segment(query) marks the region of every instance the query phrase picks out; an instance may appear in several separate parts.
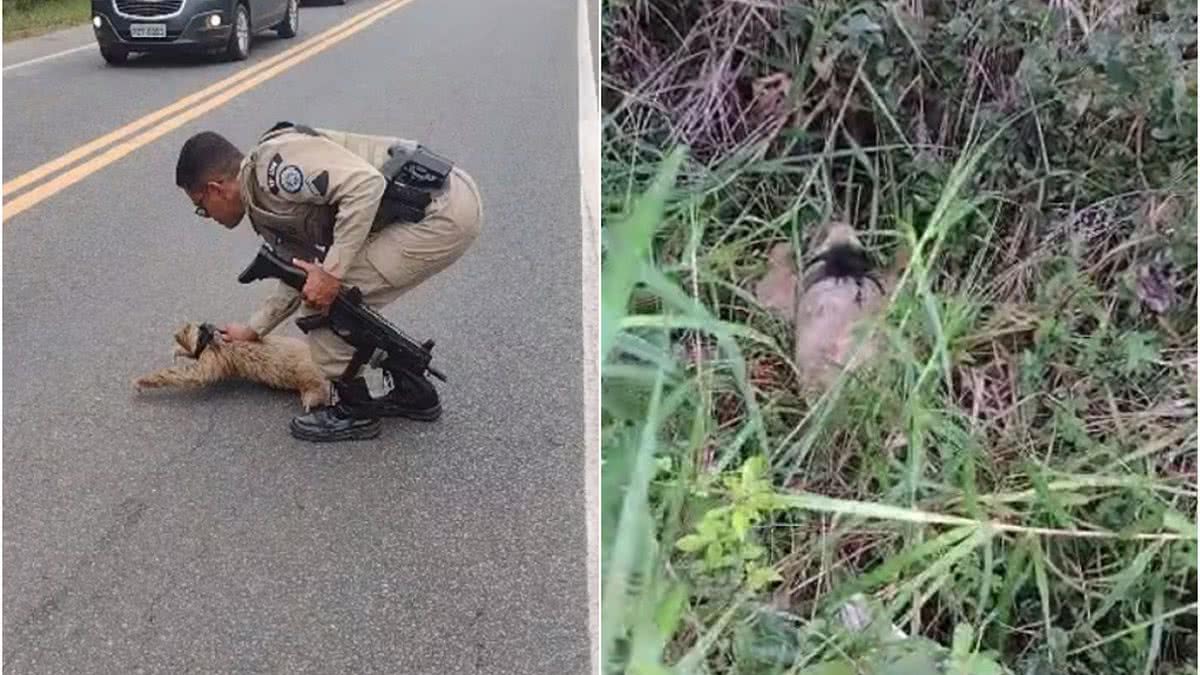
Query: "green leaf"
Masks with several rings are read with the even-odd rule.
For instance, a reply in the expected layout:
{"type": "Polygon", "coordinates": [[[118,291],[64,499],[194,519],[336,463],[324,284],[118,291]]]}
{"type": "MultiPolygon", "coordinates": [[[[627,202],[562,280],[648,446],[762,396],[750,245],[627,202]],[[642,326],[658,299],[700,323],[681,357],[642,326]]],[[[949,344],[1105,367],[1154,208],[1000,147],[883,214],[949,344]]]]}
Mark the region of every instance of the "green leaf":
{"type": "Polygon", "coordinates": [[[1084,630],[1078,632],[1085,633],[1094,628],[1098,622],[1106,616],[1111,609],[1124,599],[1131,597],[1130,592],[1139,582],[1143,581],[1146,570],[1150,564],[1165,544],[1161,542],[1154,542],[1144,550],[1140,552],[1124,570],[1112,578],[1113,582],[1112,587],[1098,608],[1091,611],[1088,619],[1083,625],[1084,630]]]}
{"type": "Polygon", "coordinates": [[[709,543],[709,539],[692,533],[681,538],[676,543],[676,548],[684,552],[693,553],[703,548],[709,543]]]}
{"type": "Polygon", "coordinates": [[[606,228],[605,233],[608,240],[608,251],[602,263],[602,276],[601,359],[606,360],[620,328],[620,320],[624,316],[628,301],[643,271],[653,237],[659,226],[685,156],[684,148],[677,148],[664,161],[646,193],[641,196],[625,221],[606,228]]]}
{"type": "Polygon", "coordinates": [[[751,514],[742,508],[738,508],[733,511],[731,522],[733,530],[739,541],[745,541],[748,532],[751,524],[751,514]]]}
{"type": "Polygon", "coordinates": [[[655,461],[656,469],[657,473],[669,473],[672,469],[673,463],[672,458],[668,456],[659,456],[655,461]]]}
{"type": "Polygon", "coordinates": [[[1136,374],[1143,371],[1146,366],[1155,362],[1160,357],[1155,335],[1136,331],[1125,335],[1122,342],[1124,361],[1122,367],[1122,372],[1127,375],[1136,374]]]}
{"type": "Polygon", "coordinates": [[[1043,621],[1043,627],[1047,634],[1047,644],[1052,644],[1054,640],[1053,630],[1051,602],[1049,584],[1045,570],[1044,555],[1041,541],[1033,541],[1031,548],[1032,558],[1036,586],[1040,599],[1040,605],[1043,621]]]}
{"type": "Polygon", "coordinates": [[[1105,71],[1110,81],[1117,85],[1124,93],[1129,94],[1137,91],[1137,82],[1135,78],[1124,63],[1119,58],[1110,58],[1105,65],[1105,71]]]}
{"type": "Polygon", "coordinates": [[[775,582],[782,581],[782,577],[774,567],[753,565],[748,568],[747,583],[751,590],[757,591],[761,590],[769,584],[775,582]]]}
{"type": "Polygon", "coordinates": [[[751,544],[744,547],[741,554],[742,560],[755,560],[765,555],[766,551],[765,547],[755,544],[751,544]]]}
{"type": "Polygon", "coordinates": [[[1184,515],[1173,509],[1166,509],[1163,514],[1163,526],[1168,529],[1194,539],[1197,535],[1197,524],[1189,519],[1184,515]]]}
{"type": "Polygon", "coordinates": [[[730,507],[718,507],[708,511],[697,526],[697,533],[707,540],[714,540],[718,538],[722,529],[721,519],[730,507]]]}
{"type": "Polygon", "coordinates": [[[850,17],[841,28],[841,32],[849,37],[857,38],[870,33],[877,33],[882,31],[882,27],[870,17],[862,13],[857,13],[850,17]]]}
{"type": "Polygon", "coordinates": [[[761,455],[756,455],[746,461],[742,466],[741,477],[743,488],[751,485],[764,475],[766,467],[766,458],[761,455]]]}
{"type": "Polygon", "coordinates": [[[965,660],[970,656],[973,646],[974,639],[972,627],[968,624],[960,624],[955,627],[952,640],[952,657],[956,660],[965,660]]]}
{"type": "Polygon", "coordinates": [[[974,630],[970,624],[961,624],[955,627],[952,645],[950,668],[946,671],[948,675],[1004,675],[1005,671],[1000,665],[993,660],[981,654],[973,653],[975,643],[974,630]]]}
{"type": "Polygon", "coordinates": [[[712,570],[718,569],[721,565],[723,556],[722,547],[719,542],[711,542],[706,549],[704,562],[707,569],[712,570]]]}
{"type": "Polygon", "coordinates": [[[669,642],[677,630],[682,616],[683,609],[687,602],[688,595],[684,586],[680,584],[674,584],[658,607],[656,622],[664,642],[669,642]]]}
{"type": "Polygon", "coordinates": [[[902,656],[898,659],[888,664],[883,664],[875,671],[882,675],[931,675],[941,672],[939,665],[936,650],[930,646],[923,649],[917,649],[902,656]]]}
{"type": "Polygon", "coordinates": [[[1031,462],[1028,466],[1028,476],[1033,483],[1039,506],[1044,507],[1053,520],[1057,522],[1058,527],[1070,528],[1072,524],[1071,519],[1058,498],[1051,490],[1041,467],[1031,462]]]}
{"type": "Polygon", "coordinates": [[[752,510],[759,512],[769,512],[786,508],[786,504],[781,495],[773,493],[763,493],[759,492],[751,496],[747,503],[752,510]]]}

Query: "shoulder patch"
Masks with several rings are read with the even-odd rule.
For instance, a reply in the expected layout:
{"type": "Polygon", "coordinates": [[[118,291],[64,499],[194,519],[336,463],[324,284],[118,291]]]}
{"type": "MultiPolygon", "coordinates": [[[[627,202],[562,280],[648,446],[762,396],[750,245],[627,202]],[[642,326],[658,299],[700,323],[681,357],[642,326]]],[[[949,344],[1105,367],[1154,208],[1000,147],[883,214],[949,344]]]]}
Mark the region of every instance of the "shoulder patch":
{"type": "Polygon", "coordinates": [[[304,177],[300,168],[295,165],[287,165],[279,172],[279,183],[283,190],[293,194],[299,192],[304,183],[304,177]]]}
{"type": "Polygon", "coordinates": [[[280,154],[276,153],[269,162],[267,166],[267,176],[266,174],[267,187],[272,194],[278,194],[278,180],[277,175],[278,169],[283,160],[280,154]]]}
{"type": "Polygon", "coordinates": [[[312,190],[321,196],[325,196],[328,188],[329,179],[329,175],[327,171],[323,171],[308,182],[312,190]]]}

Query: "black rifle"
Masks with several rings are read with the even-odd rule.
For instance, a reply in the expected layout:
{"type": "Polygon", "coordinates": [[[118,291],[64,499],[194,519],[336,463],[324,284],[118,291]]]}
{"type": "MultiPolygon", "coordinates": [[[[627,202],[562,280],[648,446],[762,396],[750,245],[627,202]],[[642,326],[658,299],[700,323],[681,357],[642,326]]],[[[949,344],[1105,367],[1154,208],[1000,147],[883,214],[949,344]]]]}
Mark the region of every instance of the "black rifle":
{"type": "MultiPolygon", "coordinates": [[[[364,303],[359,288],[342,286],[326,314],[318,314],[297,319],[296,324],[305,333],[327,325],[339,337],[355,348],[353,357],[342,377],[347,381],[353,379],[363,365],[369,362],[391,372],[406,371],[422,377],[426,371],[444,382],[446,378],[443,374],[429,365],[434,341],[428,340],[421,345],[404,334],[384,317],[364,303]]],[[[303,289],[307,275],[304,270],[289,263],[264,245],[260,249],[255,259],[237,278],[240,283],[245,284],[268,278],[276,278],[298,291],[303,289]]]]}

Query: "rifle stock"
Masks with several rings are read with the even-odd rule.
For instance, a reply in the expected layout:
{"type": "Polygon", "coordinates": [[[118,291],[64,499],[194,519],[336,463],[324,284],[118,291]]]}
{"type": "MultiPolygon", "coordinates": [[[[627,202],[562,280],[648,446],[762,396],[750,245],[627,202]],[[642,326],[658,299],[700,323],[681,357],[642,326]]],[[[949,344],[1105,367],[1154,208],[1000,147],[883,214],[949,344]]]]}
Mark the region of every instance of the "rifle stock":
{"type": "Polygon", "coordinates": [[[238,277],[239,283],[245,284],[264,279],[276,278],[298,291],[301,291],[306,280],[306,272],[302,269],[291,264],[278,256],[266,246],[262,246],[255,258],[238,277]]]}
{"type": "MultiPolygon", "coordinates": [[[[380,314],[363,303],[360,290],[353,287],[341,287],[327,315],[314,315],[297,319],[296,324],[304,332],[327,326],[339,337],[355,348],[355,354],[343,377],[347,379],[353,378],[361,366],[368,361],[389,370],[405,370],[422,377],[426,372],[445,382],[445,376],[430,365],[434,343],[430,340],[420,344],[411,339],[380,314]]],[[[307,276],[304,271],[278,256],[268,247],[263,245],[255,258],[238,277],[239,283],[245,284],[274,277],[298,291],[302,290],[307,276]]]]}

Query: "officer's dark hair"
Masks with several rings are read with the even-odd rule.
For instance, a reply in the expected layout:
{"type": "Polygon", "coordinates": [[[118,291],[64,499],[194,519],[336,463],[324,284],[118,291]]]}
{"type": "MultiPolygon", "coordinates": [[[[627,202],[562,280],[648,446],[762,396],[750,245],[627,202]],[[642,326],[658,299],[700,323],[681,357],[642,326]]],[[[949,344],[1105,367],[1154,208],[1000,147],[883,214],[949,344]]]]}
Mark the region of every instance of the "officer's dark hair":
{"type": "Polygon", "coordinates": [[[194,135],[186,141],[180,152],[176,169],[176,186],[189,191],[197,191],[207,182],[214,179],[234,176],[238,171],[243,156],[236,146],[215,132],[205,131],[194,135]]]}

